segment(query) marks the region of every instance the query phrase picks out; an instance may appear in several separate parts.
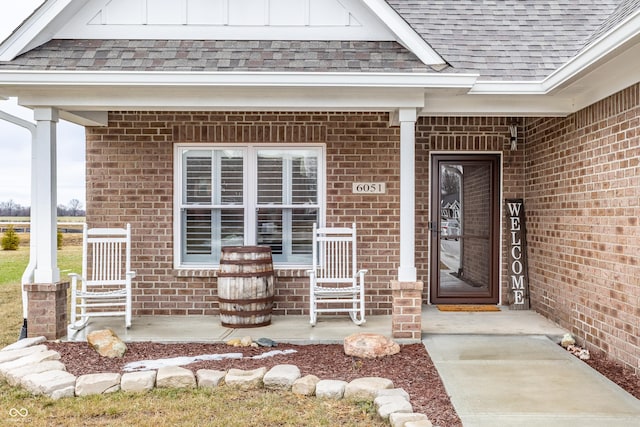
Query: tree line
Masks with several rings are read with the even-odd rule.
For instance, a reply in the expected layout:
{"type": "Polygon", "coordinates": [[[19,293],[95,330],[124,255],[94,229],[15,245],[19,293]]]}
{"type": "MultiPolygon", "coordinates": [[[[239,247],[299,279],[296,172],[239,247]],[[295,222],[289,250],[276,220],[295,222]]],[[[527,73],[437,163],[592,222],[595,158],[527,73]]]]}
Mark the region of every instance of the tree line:
{"type": "MultiPolygon", "coordinates": [[[[0,202],[0,216],[11,217],[26,217],[30,216],[31,208],[23,206],[12,200],[0,202]]],[[[85,216],[85,211],[80,201],[76,199],[72,199],[67,205],[61,204],[57,205],[57,216],[85,216]]]]}

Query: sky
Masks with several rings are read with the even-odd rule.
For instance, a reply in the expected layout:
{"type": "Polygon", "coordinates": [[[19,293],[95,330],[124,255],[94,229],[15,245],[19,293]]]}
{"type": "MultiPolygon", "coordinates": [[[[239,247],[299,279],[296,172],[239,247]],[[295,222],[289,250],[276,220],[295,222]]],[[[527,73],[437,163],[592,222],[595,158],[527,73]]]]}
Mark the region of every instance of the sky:
{"type": "MultiPolygon", "coordinates": [[[[0,119],[0,202],[7,202],[11,200],[22,206],[31,206],[31,134],[26,129],[0,119]]],[[[68,205],[72,199],[77,199],[85,208],[85,143],[84,128],[66,121],[60,120],[57,127],[57,205],[68,205]]],[[[0,40],[3,40],[10,35],[17,26],[32,13],[43,0],[0,0],[0,40]]],[[[17,117],[34,122],[32,110],[18,106],[15,98],[4,101],[0,100],[0,110],[17,117]]]]}

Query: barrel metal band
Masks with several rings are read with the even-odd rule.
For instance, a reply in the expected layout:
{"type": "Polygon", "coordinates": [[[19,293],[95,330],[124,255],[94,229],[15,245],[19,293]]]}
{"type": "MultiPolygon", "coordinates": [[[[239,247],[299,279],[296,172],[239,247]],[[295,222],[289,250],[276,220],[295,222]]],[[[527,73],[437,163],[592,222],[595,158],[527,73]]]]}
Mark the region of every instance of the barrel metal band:
{"type": "Polygon", "coordinates": [[[267,309],[248,311],[244,311],[222,310],[221,308],[220,313],[222,315],[228,315],[240,317],[250,317],[256,315],[270,315],[273,309],[269,308],[267,309]]]}
{"type": "Polygon", "coordinates": [[[232,329],[243,328],[255,328],[265,326],[267,326],[271,324],[271,319],[262,322],[256,323],[246,324],[230,323],[223,321],[221,323],[223,327],[234,328],[232,329]]]}
{"type": "Polygon", "coordinates": [[[253,265],[272,264],[272,258],[261,258],[259,259],[247,259],[229,260],[221,259],[221,266],[224,265],[253,265]]]}
{"type": "Polygon", "coordinates": [[[267,271],[257,272],[225,272],[219,271],[217,275],[219,277],[234,277],[238,278],[259,277],[264,277],[273,276],[274,273],[272,269],[267,271]]]}
{"type": "Polygon", "coordinates": [[[242,305],[258,303],[270,303],[274,301],[274,296],[270,296],[265,298],[245,299],[234,299],[218,298],[219,303],[236,304],[242,304],[242,305]]]}

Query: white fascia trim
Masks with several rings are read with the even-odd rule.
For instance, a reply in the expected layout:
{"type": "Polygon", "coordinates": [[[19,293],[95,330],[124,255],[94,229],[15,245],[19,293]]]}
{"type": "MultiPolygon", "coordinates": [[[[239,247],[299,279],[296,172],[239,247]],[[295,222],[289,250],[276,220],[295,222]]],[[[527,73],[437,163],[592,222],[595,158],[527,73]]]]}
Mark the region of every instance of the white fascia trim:
{"type": "Polygon", "coordinates": [[[74,7],[79,7],[88,0],[48,0],[43,3],[26,21],[0,45],[0,61],[10,61],[19,55],[32,48],[49,40],[53,32],[47,31],[47,27],[51,25],[55,18],[73,3],[74,7]]]}
{"type": "Polygon", "coordinates": [[[363,0],[364,4],[384,22],[397,37],[398,41],[414,53],[421,61],[437,70],[443,69],[447,64],[445,60],[415,31],[408,24],[385,0],[363,0]]]}
{"type": "Polygon", "coordinates": [[[471,94],[494,95],[540,95],[547,94],[541,81],[536,82],[526,81],[478,81],[469,92],[471,94]]]}
{"type": "Polygon", "coordinates": [[[557,90],[570,83],[591,67],[595,66],[600,61],[640,35],[640,11],[639,9],[599,39],[590,45],[544,79],[540,81],[478,81],[470,91],[469,94],[504,95],[545,95],[557,90]]]}
{"type": "Polygon", "coordinates": [[[376,87],[433,88],[472,88],[478,78],[478,74],[392,73],[317,73],[271,72],[183,72],[87,71],[31,71],[11,70],[9,71],[0,71],[0,86],[49,86],[53,85],[68,86],[198,86],[299,87],[376,87]]]}

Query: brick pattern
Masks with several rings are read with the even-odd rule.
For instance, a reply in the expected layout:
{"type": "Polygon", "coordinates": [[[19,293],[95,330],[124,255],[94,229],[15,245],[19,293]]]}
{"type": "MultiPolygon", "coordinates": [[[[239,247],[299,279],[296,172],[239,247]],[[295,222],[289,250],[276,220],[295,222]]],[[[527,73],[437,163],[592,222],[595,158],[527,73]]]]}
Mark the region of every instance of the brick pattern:
{"type": "Polygon", "coordinates": [[[66,328],[68,323],[67,316],[67,292],[69,288],[69,282],[60,282],[51,284],[25,284],[25,290],[27,291],[28,303],[28,316],[27,320],[28,324],[28,337],[33,337],[44,336],[50,340],[58,339],[66,335],[66,328]]]}
{"type": "Polygon", "coordinates": [[[392,326],[392,338],[402,339],[421,340],[421,322],[422,296],[423,282],[405,282],[391,281],[391,285],[393,297],[392,326]]]}
{"type": "Polygon", "coordinates": [[[529,247],[529,267],[532,307],[569,330],[592,350],[607,352],[609,356],[640,373],[640,223],[640,85],[635,85],[566,118],[550,118],[530,120],[527,127],[527,188],[525,201],[529,247]]]}
{"type": "MultiPolygon", "coordinates": [[[[186,271],[173,269],[173,146],[174,142],[277,143],[297,143],[322,142],[326,144],[326,172],[327,226],[346,226],[356,221],[358,228],[359,267],[368,269],[366,303],[367,314],[390,314],[392,302],[389,282],[397,276],[399,228],[399,127],[390,127],[387,113],[359,113],[147,112],[110,112],[108,127],[87,127],[87,222],[92,226],[114,226],[129,222],[132,226],[132,267],[137,273],[133,286],[133,315],[215,315],[218,311],[215,272],[203,270],[186,271]],[[387,193],[383,195],[352,195],[352,182],[366,182],[386,182],[387,193]]],[[[308,314],[308,280],[303,270],[287,269],[277,271],[274,315],[308,314]]]]}

